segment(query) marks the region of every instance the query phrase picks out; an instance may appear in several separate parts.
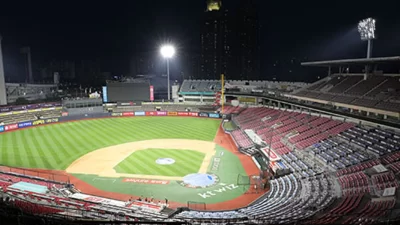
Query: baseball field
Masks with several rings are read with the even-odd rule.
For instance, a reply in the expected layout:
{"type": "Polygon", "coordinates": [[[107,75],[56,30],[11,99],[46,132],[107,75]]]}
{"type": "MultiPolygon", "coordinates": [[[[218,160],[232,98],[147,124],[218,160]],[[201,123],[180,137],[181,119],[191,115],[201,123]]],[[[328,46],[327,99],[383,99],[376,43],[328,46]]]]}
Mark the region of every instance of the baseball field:
{"type": "Polygon", "coordinates": [[[189,201],[210,204],[216,204],[241,199],[251,185],[238,185],[238,178],[255,171],[250,158],[237,153],[229,136],[223,133],[220,127],[221,120],[212,119],[185,117],[120,117],[91,120],[85,120],[41,126],[4,133],[0,135],[0,164],[4,166],[61,171],[71,177],[77,187],[87,192],[94,192],[108,197],[125,196],[141,196],[163,200],[167,198],[172,202],[183,205],[189,201]]]}

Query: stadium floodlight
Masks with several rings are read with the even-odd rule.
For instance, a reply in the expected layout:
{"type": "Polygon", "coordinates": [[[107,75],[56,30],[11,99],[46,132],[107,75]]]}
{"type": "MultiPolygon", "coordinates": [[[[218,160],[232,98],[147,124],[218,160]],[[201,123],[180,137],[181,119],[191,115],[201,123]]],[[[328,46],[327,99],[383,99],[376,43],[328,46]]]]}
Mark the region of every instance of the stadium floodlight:
{"type": "Polygon", "coordinates": [[[170,100],[170,83],[169,66],[169,59],[173,57],[175,54],[175,48],[171,45],[165,45],[161,47],[160,52],[162,56],[166,59],[167,63],[167,82],[168,100],[170,100]]]}
{"type": "Polygon", "coordinates": [[[171,45],[165,45],[163,46],[162,46],[160,51],[162,56],[165,58],[172,58],[175,54],[175,48],[171,45]]]}
{"type": "Polygon", "coordinates": [[[376,20],[372,18],[366,18],[368,19],[361,20],[358,25],[358,31],[360,34],[361,40],[366,41],[368,41],[368,47],[367,54],[367,58],[370,58],[372,49],[372,40],[376,38],[375,36],[376,24],[376,20]]]}
{"type": "Polygon", "coordinates": [[[359,22],[358,26],[358,30],[360,34],[362,40],[368,40],[375,39],[375,33],[376,25],[375,27],[376,22],[375,19],[371,18],[367,18],[359,22]]]}

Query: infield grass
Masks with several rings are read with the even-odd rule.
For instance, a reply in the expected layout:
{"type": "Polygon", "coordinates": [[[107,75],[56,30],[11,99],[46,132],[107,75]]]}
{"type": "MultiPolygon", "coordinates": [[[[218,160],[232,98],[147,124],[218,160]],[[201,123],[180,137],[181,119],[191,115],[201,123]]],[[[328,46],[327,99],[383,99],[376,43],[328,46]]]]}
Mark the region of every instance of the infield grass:
{"type": "Polygon", "coordinates": [[[119,173],[139,174],[144,175],[178,176],[185,176],[185,175],[198,172],[205,156],[205,154],[197,151],[189,150],[160,149],[159,149],[146,149],[144,150],[136,151],[117,165],[114,169],[119,173]],[[170,158],[176,161],[175,163],[168,165],[161,165],[156,163],[156,160],[161,158],[170,158]]]}
{"type": "MultiPolygon", "coordinates": [[[[209,165],[208,172],[215,174],[220,178],[220,182],[216,185],[206,188],[189,188],[181,186],[178,182],[172,181],[165,185],[124,182],[124,178],[106,178],[96,179],[100,177],[94,175],[78,174],[74,174],[74,176],[102,190],[106,191],[122,193],[138,196],[152,196],[157,199],[161,199],[168,198],[169,200],[183,203],[187,203],[189,201],[200,202],[204,202],[208,204],[221,202],[233,199],[243,194],[250,185],[237,185],[238,174],[246,174],[246,173],[238,157],[229,151],[217,145],[214,158],[219,158],[219,166],[215,169],[212,163],[209,165]],[[208,192],[206,191],[212,191],[214,195],[204,199],[200,194],[208,192]],[[227,184],[231,188],[224,188],[227,184]]],[[[156,164],[153,161],[152,164],[156,164]]]]}
{"type": "Polygon", "coordinates": [[[192,139],[208,141],[212,141],[220,124],[219,120],[185,117],[126,117],[124,118],[114,118],[91,120],[84,120],[73,122],[55,124],[14,131],[0,134],[0,165],[19,167],[32,168],[57,169],[62,170],[66,169],[71,163],[80,157],[94,150],[123,143],[145,140],[174,138],[175,139],[192,139]]]}

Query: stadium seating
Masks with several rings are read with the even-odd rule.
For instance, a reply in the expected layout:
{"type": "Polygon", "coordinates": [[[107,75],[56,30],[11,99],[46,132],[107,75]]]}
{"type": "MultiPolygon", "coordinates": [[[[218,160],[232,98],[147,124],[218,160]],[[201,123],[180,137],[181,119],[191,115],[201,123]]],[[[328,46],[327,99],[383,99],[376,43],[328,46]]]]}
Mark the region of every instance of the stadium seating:
{"type": "Polygon", "coordinates": [[[93,202],[90,200],[78,200],[73,198],[73,195],[67,196],[62,194],[60,190],[67,187],[66,184],[56,184],[52,181],[20,174],[16,173],[8,173],[2,172],[0,175],[0,192],[2,192],[3,197],[9,197],[13,206],[18,208],[24,212],[35,215],[63,214],[67,213],[71,217],[75,216],[81,219],[85,218],[90,219],[100,219],[115,220],[116,214],[124,213],[124,217],[118,219],[125,221],[133,220],[139,218],[153,218],[154,221],[160,220],[165,221],[174,221],[174,219],[168,219],[168,215],[161,212],[163,210],[164,206],[153,203],[138,201],[126,202],[128,203],[120,202],[124,204],[123,206],[110,205],[93,202]],[[13,184],[21,181],[41,185],[51,188],[46,194],[38,194],[9,187],[13,184]]]}
{"type": "Polygon", "coordinates": [[[50,189],[54,187],[61,188],[62,186],[62,185],[52,182],[44,181],[43,179],[39,178],[34,179],[27,176],[17,175],[5,173],[0,173],[0,182],[1,180],[6,181],[12,183],[23,182],[27,182],[31,183],[48,187],[50,189]]]}
{"type": "Polygon", "coordinates": [[[265,223],[283,223],[308,217],[316,213],[317,211],[305,210],[311,206],[318,205],[323,208],[330,204],[333,198],[330,196],[331,184],[329,180],[324,176],[314,177],[315,178],[301,180],[293,174],[271,181],[271,188],[268,194],[257,200],[256,202],[249,206],[241,209],[234,213],[230,211],[226,212],[209,212],[205,213],[197,211],[185,211],[177,215],[177,218],[215,218],[223,219],[230,218],[232,219],[240,217],[256,221],[262,221],[265,223]]]}
{"type": "Polygon", "coordinates": [[[400,103],[398,102],[386,101],[383,101],[379,102],[376,106],[375,104],[375,108],[380,109],[387,110],[391,111],[396,112],[400,111],[400,103]]]}
{"type": "Polygon", "coordinates": [[[245,108],[243,108],[239,106],[231,106],[227,105],[229,106],[224,106],[224,108],[223,112],[221,108],[220,108],[216,111],[220,111],[223,114],[238,114],[242,112],[245,108]]]}
{"type": "MultiPolygon", "coordinates": [[[[281,164],[290,169],[297,179],[314,179],[324,171],[315,164],[329,166],[330,170],[336,171],[337,178],[330,178],[338,181],[343,199],[338,205],[315,222],[328,224],[336,221],[353,222],[356,216],[348,216],[345,220],[340,217],[356,211],[365,212],[370,221],[387,214],[386,210],[393,208],[395,202],[382,199],[375,203],[365,194],[376,193],[382,194],[385,188],[394,187],[399,187],[399,182],[394,175],[400,173],[400,157],[399,150],[400,136],[396,133],[378,128],[364,127],[327,118],[295,112],[281,111],[268,108],[260,108],[247,108],[232,120],[242,129],[253,129],[282,158],[281,164]],[[382,162],[390,172],[374,175],[368,175],[364,172],[378,165],[382,162]],[[313,155],[318,159],[316,163],[300,155],[297,149],[305,149],[306,154],[313,155]],[[376,209],[383,205],[383,210],[378,213],[367,213],[376,209]],[[375,159],[383,155],[387,155],[380,159],[375,159]],[[371,203],[365,205],[365,200],[371,203]],[[360,207],[366,207],[367,211],[360,207]]],[[[284,222],[287,217],[292,220],[299,219],[296,214],[283,212],[281,217],[280,210],[274,211],[268,211],[269,207],[273,208],[275,204],[263,204],[256,207],[249,206],[251,213],[246,214],[246,208],[239,211],[254,219],[265,219],[268,223],[284,222]],[[266,207],[265,214],[258,214],[257,207],[266,207]]],[[[273,196],[277,189],[279,193],[287,192],[291,193],[290,185],[282,185],[281,182],[286,180],[281,178],[275,181],[271,181],[271,190],[267,196],[273,196]]],[[[284,208],[287,196],[283,195],[272,199],[280,200],[285,203],[277,204],[284,208]]],[[[363,82],[359,79],[354,79],[353,83],[363,82]]],[[[335,198],[330,195],[330,202],[335,198]]],[[[344,89],[344,85],[339,89],[344,89]]],[[[361,92],[363,90],[355,89],[361,92]]]]}
{"type": "Polygon", "coordinates": [[[358,223],[365,224],[373,222],[375,218],[381,218],[385,216],[389,210],[393,208],[395,206],[396,202],[393,200],[382,200],[378,201],[373,201],[375,202],[369,201],[365,206],[365,207],[358,211],[357,216],[349,216],[349,218],[342,223],[344,224],[354,224],[358,223]]]}
{"type": "Polygon", "coordinates": [[[399,78],[397,77],[393,77],[385,76],[386,80],[381,83],[380,84],[375,86],[376,87],[366,94],[366,96],[371,97],[373,97],[380,100],[387,99],[391,96],[392,96],[396,95],[395,90],[399,88],[400,84],[399,78]]]}
{"type": "MultiPolygon", "coordinates": [[[[295,112],[288,112],[262,107],[246,108],[237,116],[233,117],[233,121],[239,126],[241,130],[250,129],[256,132],[266,143],[270,143],[275,151],[283,153],[288,153],[292,149],[285,145],[286,140],[297,149],[304,149],[331,136],[334,136],[354,126],[353,124],[338,121],[323,117],[319,117],[295,112]]],[[[243,132],[237,131],[232,132],[232,135],[237,143],[240,141],[239,147],[246,148],[252,147],[249,139],[243,132]]]]}
{"type": "Polygon", "coordinates": [[[315,155],[315,156],[329,165],[335,170],[341,169],[349,166],[361,163],[372,158],[368,153],[362,150],[354,148],[347,144],[336,139],[332,138],[333,139],[328,139],[321,142],[313,145],[311,149],[311,154],[315,155]]]}
{"type": "Polygon", "coordinates": [[[241,148],[245,149],[250,148],[254,146],[254,144],[250,139],[242,130],[238,129],[239,130],[234,130],[231,134],[233,138],[237,144],[239,148],[241,148]]]}
{"type": "Polygon", "coordinates": [[[342,138],[361,147],[366,149],[371,152],[379,155],[383,155],[391,152],[400,150],[400,138],[398,135],[379,129],[371,129],[369,130],[361,128],[356,127],[348,130],[339,135],[342,138]]]}
{"type": "Polygon", "coordinates": [[[373,108],[395,112],[400,110],[400,96],[399,92],[400,86],[400,81],[398,77],[393,76],[371,75],[365,79],[364,75],[351,75],[347,76],[343,75],[333,75],[317,82],[307,87],[300,90],[295,94],[296,96],[312,98],[334,102],[373,108]]]}
{"type": "Polygon", "coordinates": [[[2,123],[5,125],[9,124],[13,124],[23,122],[36,120],[41,119],[53,118],[60,117],[61,115],[61,110],[57,110],[54,109],[50,110],[34,112],[16,112],[8,114],[2,115],[0,115],[0,124],[2,123]]]}
{"type": "Polygon", "coordinates": [[[347,76],[340,82],[336,85],[331,88],[328,92],[331,93],[343,93],[349,91],[349,89],[355,86],[364,79],[363,78],[362,76],[347,76]]]}
{"type": "Polygon", "coordinates": [[[346,94],[358,96],[362,96],[368,93],[372,89],[377,86],[379,86],[382,82],[386,81],[386,77],[382,76],[372,76],[367,79],[364,79],[359,82],[350,89],[346,91],[346,94]]]}
{"type": "Polygon", "coordinates": [[[219,80],[184,80],[180,89],[180,92],[216,92],[216,91],[221,89],[221,85],[219,80]]]}
{"type": "MultiPolygon", "coordinates": [[[[398,132],[381,128],[357,125],[321,115],[263,107],[227,107],[225,112],[234,114],[232,120],[238,128],[230,133],[238,148],[247,154],[254,155],[261,152],[245,130],[250,129],[262,138],[265,150],[269,147],[279,156],[278,162],[270,163],[277,167],[287,169],[288,173],[282,175],[278,174],[269,181],[270,190],[248,206],[235,210],[209,212],[185,209],[172,216],[164,212],[164,206],[149,202],[137,201],[122,202],[124,206],[118,206],[73,198],[71,193],[81,193],[77,190],[72,190],[64,184],[15,173],[0,173],[0,189],[2,194],[11,198],[14,206],[25,212],[36,215],[68,215],[76,218],[132,221],[138,218],[155,221],[175,221],[198,220],[203,221],[240,220],[244,223],[251,222],[264,224],[287,223],[302,221],[307,224],[327,224],[331,223],[354,224],[367,224],[389,215],[391,209],[396,208],[396,196],[384,196],[383,193],[389,188],[399,188],[400,160],[400,136],[398,132]],[[49,192],[44,194],[35,194],[11,188],[11,185],[21,181],[49,187],[49,192]],[[124,216],[117,216],[122,211],[124,216]],[[376,167],[383,168],[380,172],[376,167]]],[[[337,98],[333,93],[343,90],[348,93],[359,95],[369,93],[362,85],[370,87],[371,83],[357,77],[338,77],[310,86],[309,94],[323,89],[333,99],[337,98]]],[[[183,105],[159,105],[166,110],[179,111],[183,105]]],[[[387,79],[377,78],[373,82],[381,82],[381,86],[386,83],[387,79]]],[[[193,82],[202,90],[205,84],[193,82]]],[[[149,105],[144,108],[152,109],[155,105],[149,105]]]]}

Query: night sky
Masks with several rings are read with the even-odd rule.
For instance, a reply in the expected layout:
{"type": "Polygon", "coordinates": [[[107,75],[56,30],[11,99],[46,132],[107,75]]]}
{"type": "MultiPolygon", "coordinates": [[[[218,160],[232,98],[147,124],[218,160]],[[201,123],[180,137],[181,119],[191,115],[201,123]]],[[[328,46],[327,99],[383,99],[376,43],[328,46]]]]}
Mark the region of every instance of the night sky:
{"type": "MultiPolygon", "coordinates": [[[[53,59],[67,59],[71,60],[94,59],[102,61],[102,70],[123,74],[129,70],[129,61],[134,52],[157,51],[160,44],[170,41],[178,46],[180,51],[198,52],[200,48],[200,29],[202,14],[205,8],[205,0],[133,0],[127,1],[9,1],[0,3],[0,32],[3,37],[3,55],[5,63],[6,76],[17,77],[22,75],[24,65],[18,49],[24,46],[31,46],[33,63],[38,64],[53,59]]],[[[267,79],[277,77],[281,80],[304,80],[296,74],[279,76],[280,70],[273,70],[273,64],[287,62],[294,58],[296,62],[314,60],[366,57],[366,43],[360,41],[356,26],[359,20],[368,17],[377,18],[377,39],[374,43],[373,56],[387,56],[400,55],[400,13],[395,0],[387,1],[358,0],[338,1],[282,1],[258,0],[258,4],[261,28],[262,78],[267,79]]],[[[224,0],[223,5],[228,8],[234,8],[240,0],[224,0]]]]}

